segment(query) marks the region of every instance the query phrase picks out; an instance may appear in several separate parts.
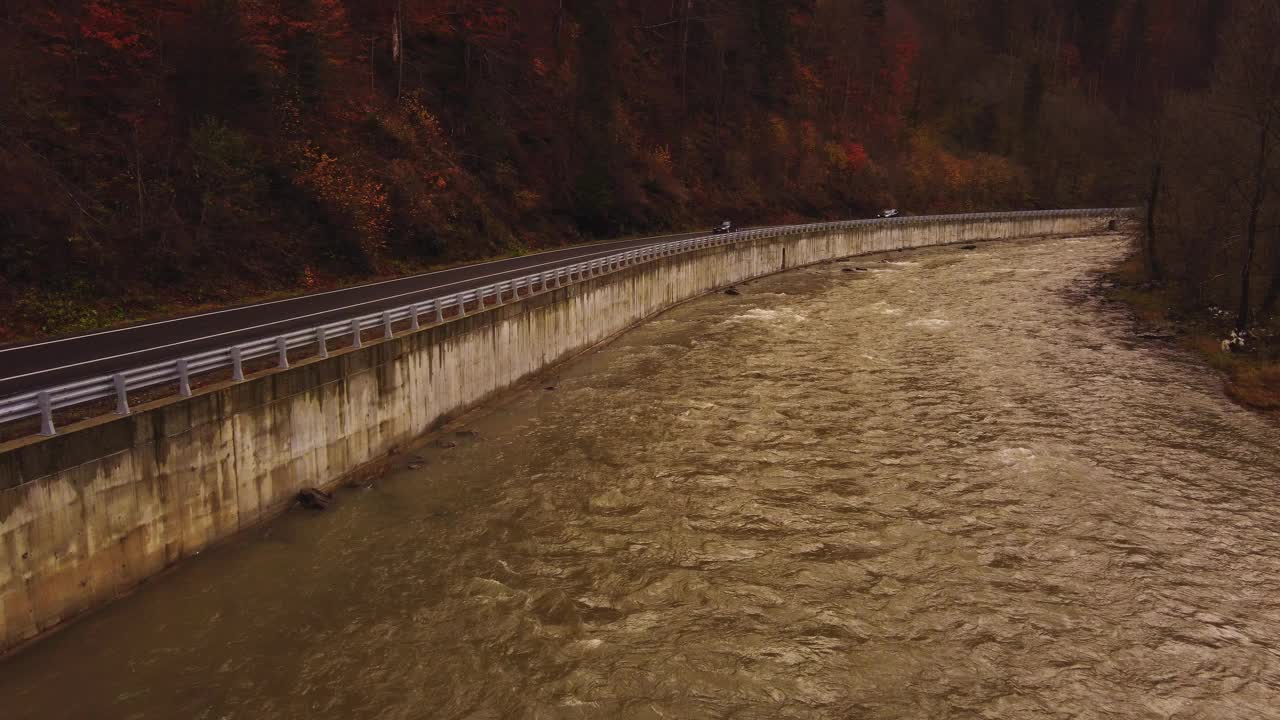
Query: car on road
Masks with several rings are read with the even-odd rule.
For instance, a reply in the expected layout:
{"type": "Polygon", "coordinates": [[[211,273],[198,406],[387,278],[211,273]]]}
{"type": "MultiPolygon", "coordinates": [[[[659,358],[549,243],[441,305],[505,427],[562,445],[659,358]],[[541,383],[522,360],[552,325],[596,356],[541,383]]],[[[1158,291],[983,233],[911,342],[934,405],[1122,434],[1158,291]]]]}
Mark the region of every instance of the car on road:
{"type": "Polygon", "coordinates": [[[731,232],[732,228],[731,222],[726,220],[716,226],[713,230],[713,234],[725,234],[731,232]]]}
{"type": "Polygon", "coordinates": [[[891,218],[899,216],[899,211],[896,209],[885,209],[880,211],[877,215],[878,218],[891,218]]]}

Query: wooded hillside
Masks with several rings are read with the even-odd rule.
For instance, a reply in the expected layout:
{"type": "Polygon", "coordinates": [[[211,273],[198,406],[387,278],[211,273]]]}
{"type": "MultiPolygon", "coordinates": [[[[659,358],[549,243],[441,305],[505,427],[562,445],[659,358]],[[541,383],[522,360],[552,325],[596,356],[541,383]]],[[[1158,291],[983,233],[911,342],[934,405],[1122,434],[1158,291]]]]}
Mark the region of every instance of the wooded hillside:
{"type": "MultiPolygon", "coordinates": [[[[0,16],[0,199],[0,338],[102,325],[176,303],[218,302],[590,238],[702,226],[726,217],[741,223],[865,216],[884,205],[915,212],[1119,205],[1145,201],[1153,169],[1176,135],[1151,129],[1200,123],[1168,100],[1216,91],[1224,33],[1235,32],[1247,4],[1200,0],[105,0],[5,0],[0,16]]],[[[1165,263],[1165,275],[1189,282],[1195,263],[1184,246],[1165,263]]],[[[1258,134],[1256,117],[1227,135],[1242,143],[1258,134]]],[[[1165,183],[1191,170],[1171,161],[1163,163],[1165,183]]],[[[1276,228],[1272,203],[1261,225],[1276,228]]],[[[1223,250],[1224,268],[1239,254],[1223,250]]]]}

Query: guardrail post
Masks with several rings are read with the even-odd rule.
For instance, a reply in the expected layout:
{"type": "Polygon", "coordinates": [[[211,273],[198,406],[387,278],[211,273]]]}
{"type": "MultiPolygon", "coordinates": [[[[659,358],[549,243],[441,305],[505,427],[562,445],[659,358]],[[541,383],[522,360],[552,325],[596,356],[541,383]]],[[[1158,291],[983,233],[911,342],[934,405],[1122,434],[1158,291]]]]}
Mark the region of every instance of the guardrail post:
{"type": "Polygon", "coordinates": [[[317,327],[315,331],[316,332],[317,352],[319,358],[328,358],[326,331],[324,327],[317,327]]]}
{"type": "Polygon", "coordinates": [[[286,369],[289,367],[289,363],[287,353],[287,342],[284,336],[280,336],[276,338],[276,343],[278,354],[278,369],[286,369]]]}
{"type": "Polygon", "coordinates": [[[130,411],[127,398],[127,382],[122,374],[116,373],[113,377],[113,382],[117,398],[117,403],[116,414],[121,415],[127,415],[130,411]]]}
{"type": "Polygon", "coordinates": [[[361,332],[360,323],[358,317],[351,320],[352,344],[353,348],[358,348],[362,347],[361,332]]]}
{"type": "Polygon", "coordinates": [[[41,419],[41,429],[40,434],[43,436],[52,436],[56,434],[52,413],[52,405],[50,395],[47,391],[43,391],[38,394],[37,398],[41,419]]]}
{"type": "Polygon", "coordinates": [[[440,298],[433,301],[435,312],[435,319],[434,317],[436,323],[444,323],[443,314],[440,298]]]}
{"type": "Polygon", "coordinates": [[[419,313],[420,307],[416,305],[410,306],[410,318],[411,316],[410,330],[413,331],[420,329],[419,313]]]}
{"type": "Polygon", "coordinates": [[[382,320],[384,328],[384,339],[391,339],[393,336],[391,316],[389,311],[384,311],[382,314],[382,320]]]}
{"type": "Polygon", "coordinates": [[[179,386],[180,394],[184,397],[191,397],[192,393],[190,383],[190,374],[187,359],[181,358],[176,363],[179,376],[179,386]]]}
{"type": "Polygon", "coordinates": [[[240,347],[231,347],[230,352],[233,368],[233,381],[240,382],[244,380],[243,367],[240,347]]]}

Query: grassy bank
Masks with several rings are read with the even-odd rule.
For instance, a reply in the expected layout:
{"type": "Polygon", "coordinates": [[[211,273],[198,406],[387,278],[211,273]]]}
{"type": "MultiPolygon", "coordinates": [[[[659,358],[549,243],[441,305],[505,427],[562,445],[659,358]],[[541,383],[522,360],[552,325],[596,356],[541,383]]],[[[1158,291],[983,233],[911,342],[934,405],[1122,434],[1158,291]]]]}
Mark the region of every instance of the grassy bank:
{"type": "Polygon", "coordinates": [[[1222,341],[1232,330],[1232,314],[1213,308],[1187,308],[1171,289],[1152,285],[1145,278],[1140,255],[1133,255],[1107,276],[1112,283],[1107,292],[1110,298],[1128,307],[1145,334],[1167,338],[1195,353],[1223,376],[1225,393],[1241,405],[1263,411],[1280,412],[1280,318],[1273,318],[1257,330],[1258,339],[1248,352],[1231,352],[1223,350],[1222,341]]]}

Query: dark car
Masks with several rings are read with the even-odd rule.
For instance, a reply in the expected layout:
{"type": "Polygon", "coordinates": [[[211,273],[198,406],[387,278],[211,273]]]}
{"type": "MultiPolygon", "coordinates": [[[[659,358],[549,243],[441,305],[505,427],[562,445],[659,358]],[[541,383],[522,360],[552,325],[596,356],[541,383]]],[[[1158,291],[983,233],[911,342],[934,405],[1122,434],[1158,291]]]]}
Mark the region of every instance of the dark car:
{"type": "Polygon", "coordinates": [[[877,214],[877,218],[891,218],[899,216],[899,211],[896,209],[884,209],[877,214]]]}
{"type": "Polygon", "coordinates": [[[731,222],[726,220],[717,226],[713,230],[713,234],[725,234],[731,232],[732,228],[731,222]]]}

